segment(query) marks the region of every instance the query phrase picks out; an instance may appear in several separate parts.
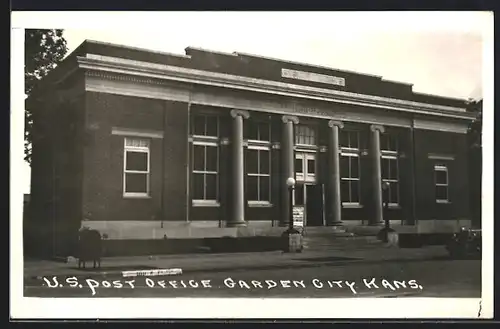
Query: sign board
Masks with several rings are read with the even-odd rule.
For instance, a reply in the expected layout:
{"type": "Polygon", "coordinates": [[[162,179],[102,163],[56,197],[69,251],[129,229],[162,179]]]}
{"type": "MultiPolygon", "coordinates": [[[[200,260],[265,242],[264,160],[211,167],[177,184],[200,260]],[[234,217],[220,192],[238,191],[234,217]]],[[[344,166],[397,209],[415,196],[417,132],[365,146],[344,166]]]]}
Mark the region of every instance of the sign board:
{"type": "Polygon", "coordinates": [[[345,86],[345,78],[338,77],[334,76],[302,71],[288,69],[282,68],[282,78],[288,78],[316,82],[335,85],[341,86],[345,86]]]}
{"type": "Polygon", "coordinates": [[[304,206],[293,206],[293,226],[303,228],[304,224],[304,206]]]}

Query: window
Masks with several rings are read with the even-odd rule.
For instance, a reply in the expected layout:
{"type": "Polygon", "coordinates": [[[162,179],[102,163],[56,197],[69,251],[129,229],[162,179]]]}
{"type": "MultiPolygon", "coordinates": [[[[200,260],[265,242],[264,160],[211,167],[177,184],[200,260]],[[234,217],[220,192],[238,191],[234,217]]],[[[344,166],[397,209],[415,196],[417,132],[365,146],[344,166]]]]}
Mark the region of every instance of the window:
{"type": "Polygon", "coordinates": [[[395,206],[399,205],[399,174],[398,151],[398,141],[396,137],[388,134],[381,134],[381,157],[382,181],[389,183],[388,189],[385,193],[384,202],[388,201],[389,205],[395,206]]]}
{"type": "Polygon", "coordinates": [[[218,204],[219,194],[219,151],[218,136],[219,128],[218,117],[207,115],[197,115],[193,117],[192,132],[193,136],[192,155],[192,199],[195,204],[218,204]]]}
{"type": "Polygon", "coordinates": [[[192,136],[203,136],[215,138],[218,138],[219,134],[219,130],[218,117],[209,115],[196,115],[193,117],[192,128],[192,136]]]}
{"type": "Polygon", "coordinates": [[[316,133],[314,129],[310,127],[302,125],[297,125],[295,128],[295,144],[298,145],[306,145],[315,146],[316,144],[316,133]]]}
{"type": "Polygon", "coordinates": [[[246,169],[247,175],[246,186],[247,198],[250,204],[264,203],[267,204],[271,202],[271,133],[269,122],[249,122],[247,131],[248,145],[246,152],[246,169]]]}
{"type": "Polygon", "coordinates": [[[149,196],[150,170],[150,142],[148,139],[134,138],[130,138],[126,137],[124,143],[124,161],[123,192],[125,197],[145,197],[149,196]]]}
{"type": "Polygon", "coordinates": [[[256,141],[271,142],[271,125],[266,122],[257,122],[249,120],[245,120],[245,138],[250,141],[256,141]]]}
{"type": "Polygon", "coordinates": [[[359,132],[357,131],[341,130],[339,136],[339,142],[342,149],[346,149],[359,150],[359,132]]]}
{"type": "Polygon", "coordinates": [[[295,166],[296,180],[303,182],[316,182],[316,154],[313,152],[296,152],[295,159],[295,166]]]}
{"type": "Polygon", "coordinates": [[[358,131],[354,131],[342,130],[340,133],[340,144],[341,148],[340,165],[341,187],[341,199],[343,205],[360,205],[360,178],[359,133],[358,131]]]}
{"type": "Polygon", "coordinates": [[[219,150],[217,144],[200,143],[198,142],[193,145],[193,200],[200,201],[212,201],[216,202],[218,199],[218,168],[219,164],[218,160],[219,156],[219,150]]]}
{"type": "Polygon", "coordinates": [[[385,151],[386,152],[397,152],[398,150],[398,141],[396,137],[396,136],[385,133],[384,133],[380,135],[380,140],[381,150],[385,151]]]}
{"type": "Polygon", "coordinates": [[[437,164],[434,166],[435,186],[435,195],[437,203],[445,203],[449,202],[448,189],[448,169],[446,165],[441,164],[437,164]]]}

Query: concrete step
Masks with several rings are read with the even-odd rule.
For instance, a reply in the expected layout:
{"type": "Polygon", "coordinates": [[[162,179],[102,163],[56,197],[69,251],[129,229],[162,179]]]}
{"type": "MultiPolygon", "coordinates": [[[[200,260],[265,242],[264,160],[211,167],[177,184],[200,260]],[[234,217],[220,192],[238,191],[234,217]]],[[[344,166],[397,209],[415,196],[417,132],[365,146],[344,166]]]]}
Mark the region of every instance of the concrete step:
{"type": "Polygon", "coordinates": [[[355,236],[351,237],[344,237],[328,235],[305,235],[304,234],[303,239],[307,240],[316,241],[327,241],[333,243],[342,243],[340,244],[349,243],[365,243],[374,241],[378,241],[378,239],[374,236],[365,236],[359,237],[355,236]]]}

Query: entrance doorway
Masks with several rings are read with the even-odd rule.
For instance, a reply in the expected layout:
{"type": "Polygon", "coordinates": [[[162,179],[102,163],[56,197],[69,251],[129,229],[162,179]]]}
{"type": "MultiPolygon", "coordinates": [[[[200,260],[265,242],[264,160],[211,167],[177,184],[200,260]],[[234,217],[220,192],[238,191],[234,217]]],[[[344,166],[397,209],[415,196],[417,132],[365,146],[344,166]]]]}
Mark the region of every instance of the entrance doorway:
{"type": "Polygon", "coordinates": [[[324,201],[324,189],[322,184],[316,184],[300,183],[300,182],[295,186],[294,193],[294,206],[302,206],[304,210],[304,222],[305,226],[324,226],[324,213],[323,209],[324,201]]]}
{"type": "Polygon", "coordinates": [[[304,226],[324,226],[324,188],[323,184],[318,184],[316,175],[317,167],[317,157],[315,152],[307,151],[300,151],[295,153],[295,169],[297,185],[295,186],[294,193],[294,206],[302,206],[304,210],[304,226]]]}

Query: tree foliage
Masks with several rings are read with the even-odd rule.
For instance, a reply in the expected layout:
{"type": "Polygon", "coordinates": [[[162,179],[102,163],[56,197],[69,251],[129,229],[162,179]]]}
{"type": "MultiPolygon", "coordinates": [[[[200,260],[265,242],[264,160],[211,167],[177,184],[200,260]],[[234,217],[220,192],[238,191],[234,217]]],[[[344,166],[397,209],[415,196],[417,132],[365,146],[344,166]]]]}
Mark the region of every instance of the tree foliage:
{"type": "MultiPolygon", "coordinates": [[[[38,81],[44,77],[60,63],[64,58],[68,50],[66,41],[63,36],[63,30],[59,29],[25,29],[25,95],[27,99],[38,81]]],[[[31,157],[33,134],[33,109],[29,108],[28,103],[26,103],[25,112],[25,161],[31,164],[31,157]]]]}

